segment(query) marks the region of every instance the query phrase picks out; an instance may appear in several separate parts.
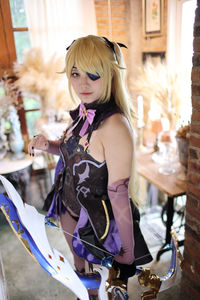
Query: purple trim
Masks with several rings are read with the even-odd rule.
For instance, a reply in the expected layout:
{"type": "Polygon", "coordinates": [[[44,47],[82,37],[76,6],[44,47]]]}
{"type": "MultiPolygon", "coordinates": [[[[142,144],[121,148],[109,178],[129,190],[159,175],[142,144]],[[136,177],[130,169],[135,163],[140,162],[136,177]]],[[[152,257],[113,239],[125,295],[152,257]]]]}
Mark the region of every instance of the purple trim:
{"type": "Polygon", "coordinates": [[[103,163],[98,164],[89,160],[81,160],[80,162],[73,165],[73,175],[75,175],[75,168],[79,166],[83,163],[88,163],[93,165],[97,167],[97,168],[101,168],[102,166],[106,164],[106,161],[102,162],[103,163]]]}

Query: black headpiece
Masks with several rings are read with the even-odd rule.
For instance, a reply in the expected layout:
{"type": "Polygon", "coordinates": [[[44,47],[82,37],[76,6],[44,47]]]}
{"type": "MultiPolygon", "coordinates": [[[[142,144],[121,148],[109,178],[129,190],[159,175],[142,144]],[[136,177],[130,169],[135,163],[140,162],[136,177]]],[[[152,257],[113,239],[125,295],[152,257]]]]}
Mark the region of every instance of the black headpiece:
{"type": "MultiPolygon", "coordinates": [[[[105,37],[103,37],[103,38],[108,46],[112,49],[116,56],[115,48],[114,47],[114,43],[110,41],[105,37]]],[[[121,47],[127,48],[127,46],[121,43],[116,42],[118,43],[116,44],[121,47]]]]}

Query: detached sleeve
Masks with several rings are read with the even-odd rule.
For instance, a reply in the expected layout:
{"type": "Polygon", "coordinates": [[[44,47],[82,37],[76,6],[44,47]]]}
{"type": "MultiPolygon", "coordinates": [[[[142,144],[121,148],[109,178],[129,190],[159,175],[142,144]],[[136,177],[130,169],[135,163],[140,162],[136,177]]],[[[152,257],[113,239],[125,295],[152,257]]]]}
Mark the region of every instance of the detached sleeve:
{"type": "Polygon", "coordinates": [[[114,216],[119,233],[120,238],[122,246],[121,252],[114,257],[116,261],[121,264],[132,264],[134,261],[134,245],[135,247],[134,237],[133,218],[132,213],[129,196],[128,190],[129,178],[123,179],[113,183],[112,185],[108,186],[108,194],[112,207],[114,216]]]}

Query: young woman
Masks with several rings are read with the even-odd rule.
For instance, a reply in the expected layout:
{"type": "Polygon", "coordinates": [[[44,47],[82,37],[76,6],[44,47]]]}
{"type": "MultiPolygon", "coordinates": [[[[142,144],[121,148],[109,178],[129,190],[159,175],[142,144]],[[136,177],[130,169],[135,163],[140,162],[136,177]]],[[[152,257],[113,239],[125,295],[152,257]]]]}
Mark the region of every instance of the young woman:
{"type": "MultiPolygon", "coordinates": [[[[73,122],[59,141],[50,141],[41,135],[36,136],[29,144],[29,155],[34,155],[34,150],[37,149],[60,155],[60,159],[56,171],[56,180],[45,202],[45,207],[48,211],[47,216],[59,216],[63,230],[68,232],[74,236],[66,234],[66,239],[74,256],[75,267],[80,273],[85,271],[85,260],[92,264],[100,264],[103,258],[110,255],[114,257],[113,267],[116,272],[116,286],[122,285],[119,290],[122,291],[127,283],[127,279],[135,274],[135,266],[148,263],[152,259],[142,235],[139,226],[138,202],[135,191],[134,136],[132,126],[135,115],[130,99],[125,86],[124,75],[125,69],[120,47],[125,45],[112,42],[105,38],[90,35],[76,40],[67,48],[65,71],[68,78],[69,88],[72,98],[78,97],[80,103],[77,109],[70,112],[73,122]]],[[[98,299],[97,292],[90,290],[91,299],[98,299]]],[[[124,299],[122,293],[116,299],[124,299]]]]}

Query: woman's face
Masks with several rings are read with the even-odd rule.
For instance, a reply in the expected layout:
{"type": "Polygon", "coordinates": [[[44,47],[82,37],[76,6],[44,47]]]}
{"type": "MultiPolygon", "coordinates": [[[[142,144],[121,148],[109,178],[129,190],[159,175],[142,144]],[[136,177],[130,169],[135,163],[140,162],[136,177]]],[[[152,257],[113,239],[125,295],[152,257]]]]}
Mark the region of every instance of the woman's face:
{"type": "Polygon", "coordinates": [[[97,75],[89,73],[82,73],[74,66],[72,69],[70,78],[70,82],[76,94],[83,103],[91,103],[97,100],[101,97],[103,90],[103,79],[97,75]]]}

